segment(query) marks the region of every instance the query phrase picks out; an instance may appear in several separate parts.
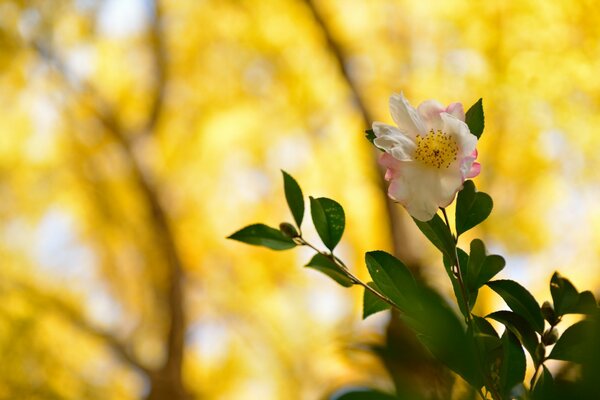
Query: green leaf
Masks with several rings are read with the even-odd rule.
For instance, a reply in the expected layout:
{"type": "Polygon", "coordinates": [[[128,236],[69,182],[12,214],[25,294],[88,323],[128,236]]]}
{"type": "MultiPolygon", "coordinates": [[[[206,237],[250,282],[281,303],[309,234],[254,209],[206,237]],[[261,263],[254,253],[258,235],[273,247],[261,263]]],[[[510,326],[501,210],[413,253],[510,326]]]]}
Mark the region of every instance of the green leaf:
{"type": "Polygon", "coordinates": [[[334,394],[329,400],[401,400],[404,398],[399,398],[382,392],[371,389],[352,389],[354,390],[344,392],[343,394],[334,394]]]}
{"type": "Polygon", "coordinates": [[[430,221],[424,222],[413,218],[414,221],[423,234],[429,239],[429,241],[451,260],[455,260],[455,255],[454,251],[455,241],[449,229],[440,216],[436,214],[430,221]]]}
{"type": "Polygon", "coordinates": [[[598,307],[594,296],[590,291],[586,291],[579,293],[572,283],[566,278],[555,272],[551,279],[550,288],[556,314],[560,316],[567,314],[575,314],[579,313],[584,314],[590,314],[595,312],[598,307]]]}
{"type": "Polygon", "coordinates": [[[370,274],[373,280],[379,289],[378,291],[383,294],[391,300],[404,312],[416,311],[418,304],[415,300],[416,287],[416,283],[413,276],[406,266],[399,260],[390,254],[383,251],[372,251],[365,254],[365,261],[370,274]]]}
{"type": "Polygon", "coordinates": [[[484,285],[499,272],[504,268],[505,264],[504,258],[498,255],[487,255],[484,243],[480,239],[476,239],[471,242],[467,279],[466,277],[466,283],[470,290],[476,290],[484,285]]]}
{"type": "Polygon", "coordinates": [[[418,295],[421,311],[413,312],[414,307],[401,317],[416,333],[420,341],[435,357],[449,368],[460,375],[475,387],[480,387],[482,383],[482,378],[475,354],[475,343],[468,338],[462,322],[444,299],[432,289],[425,287],[420,287],[418,295]]]}
{"type": "Polygon", "coordinates": [[[538,343],[537,335],[529,323],[522,317],[514,312],[506,311],[497,311],[486,316],[486,318],[491,318],[501,323],[515,335],[527,350],[536,364],[537,364],[536,356],[535,354],[538,343]]]}
{"type": "Polygon", "coordinates": [[[587,320],[582,320],[569,327],[558,340],[554,346],[551,353],[548,358],[552,359],[568,361],[580,363],[587,361],[590,357],[590,344],[591,340],[599,340],[591,336],[596,332],[594,322],[587,320]]]}
{"type": "Polygon", "coordinates": [[[498,334],[491,324],[484,318],[481,317],[476,315],[472,315],[474,324],[477,332],[498,338],[498,334]]]}
{"type": "Polygon", "coordinates": [[[535,400],[546,400],[555,398],[555,394],[554,381],[552,375],[545,365],[542,365],[543,370],[539,377],[534,384],[532,392],[532,398],[535,400]]]}
{"type": "Polygon", "coordinates": [[[467,272],[465,280],[465,283],[470,290],[474,290],[479,289],[478,283],[481,270],[487,256],[485,246],[483,242],[479,239],[474,239],[470,244],[470,249],[469,260],[467,268],[467,272]]]}
{"type": "Polygon", "coordinates": [[[470,132],[474,135],[479,139],[483,132],[484,128],[484,115],[481,97],[477,102],[472,105],[465,115],[465,121],[469,128],[470,132]]]}
{"type": "Polygon", "coordinates": [[[253,224],[241,229],[228,237],[227,238],[253,245],[257,245],[267,247],[274,250],[285,250],[295,247],[296,245],[292,239],[286,236],[280,231],[263,224],[253,224]]]}
{"type": "Polygon", "coordinates": [[[580,292],[578,302],[571,311],[572,313],[587,314],[592,314],[598,311],[598,305],[596,300],[592,292],[588,291],[580,292]]]}
{"type": "Polygon", "coordinates": [[[503,346],[502,344],[503,354],[500,375],[500,385],[503,398],[508,398],[513,388],[524,381],[526,369],[526,361],[524,352],[517,338],[508,330],[506,330],[502,338],[503,346]]]}
{"type": "Polygon", "coordinates": [[[333,250],[340,240],[342,236],[345,226],[345,214],[341,205],[335,201],[327,198],[316,198],[310,197],[311,211],[312,219],[318,234],[325,245],[329,250],[333,250]]]}
{"type": "Polygon", "coordinates": [[[577,290],[569,280],[563,277],[556,271],[551,278],[550,289],[554,305],[555,312],[560,316],[564,315],[578,303],[579,298],[579,294],[577,290]]]}
{"type": "Polygon", "coordinates": [[[365,259],[370,274],[382,294],[388,297],[402,312],[401,317],[410,328],[417,333],[417,337],[435,357],[475,386],[481,384],[481,379],[475,356],[474,349],[467,338],[466,333],[460,319],[441,296],[431,289],[418,285],[409,270],[397,259],[391,255],[382,251],[374,251],[366,254],[365,259]]]}
{"type": "MultiPolygon", "coordinates": [[[[477,290],[470,291],[466,287],[467,302],[469,306],[469,310],[466,311],[460,284],[453,271],[454,262],[444,255],[443,260],[444,266],[452,284],[456,299],[462,314],[466,317],[472,309],[474,305],[478,294],[477,290]]],[[[457,248],[458,259],[461,266],[461,270],[463,283],[468,273],[469,257],[461,248],[457,248]]]]}
{"type": "Polygon", "coordinates": [[[493,202],[491,197],[487,194],[483,192],[477,192],[474,183],[470,180],[466,180],[463,185],[463,189],[458,194],[457,198],[455,223],[458,236],[484,221],[490,214],[493,207],[493,202]]]}
{"type": "Polygon", "coordinates": [[[516,282],[511,280],[497,280],[486,283],[488,287],[489,287],[502,297],[511,310],[523,317],[529,322],[536,332],[542,334],[544,327],[544,320],[541,313],[540,307],[533,296],[522,286],[516,282]]]}
{"type": "Polygon", "coordinates": [[[476,283],[477,287],[481,287],[484,285],[497,274],[503,269],[506,263],[503,257],[499,255],[488,255],[485,260],[480,272],[479,277],[476,283]]]}
{"type": "Polygon", "coordinates": [[[295,179],[289,174],[282,170],[282,172],[284,183],[284,190],[287,203],[297,225],[299,229],[300,228],[303,218],[305,207],[303,195],[300,187],[295,179]]]}
{"type": "Polygon", "coordinates": [[[345,287],[349,287],[354,284],[352,280],[342,268],[334,262],[328,257],[322,254],[318,253],[310,260],[306,267],[312,268],[321,272],[327,275],[341,285],[345,287]]]}
{"type": "Polygon", "coordinates": [[[376,136],[373,130],[371,129],[369,129],[365,131],[365,136],[368,141],[372,144],[375,145],[374,142],[374,138],[375,140],[376,136]]]}
{"type": "MultiPolygon", "coordinates": [[[[365,288],[364,290],[363,303],[363,319],[365,319],[369,316],[382,311],[387,310],[391,308],[391,306],[373,293],[365,288]]],[[[372,288],[381,294],[380,290],[374,282],[368,282],[367,285],[372,288]]]]}

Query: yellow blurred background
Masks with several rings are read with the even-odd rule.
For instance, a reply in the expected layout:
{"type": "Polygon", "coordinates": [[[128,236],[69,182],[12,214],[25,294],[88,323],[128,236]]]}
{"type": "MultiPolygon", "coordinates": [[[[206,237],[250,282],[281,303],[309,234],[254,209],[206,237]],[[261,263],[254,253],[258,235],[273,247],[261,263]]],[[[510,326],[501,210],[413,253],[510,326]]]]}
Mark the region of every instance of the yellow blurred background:
{"type": "MultiPolygon", "coordinates": [[[[180,399],[186,394],[203,399],[316,399],[344,385],[368,385],[390,390],[391,381],[368,346],[380,342],[389,317],[384,313],[361,321],[361,290],[341,288],[322,274],[301,268],[312,255],[308,250],[274,252],[225,240],[228,235],[250,223],[263,222],[273,226],[292,219],[283,196],[280,168],[297,178],[305,194],[335,198],[346,210],[347,226],[339,255],[364,279],[363,253],[371,249],[391,250],[399,242],[425,278],[446,294],[451,292],[438,256],[406,220],[405,211],[396,208],[391,222],[372,149],[362,134],[371,120],[390,121],[386,102],[391,93],[402,91],[414,105],[433,97],[446,104],[459,100],[467,107],[483,96],[487,125],[478,149],[483,173],[474,181],[496,201],[492,216],[472,234],[483,238],[491,250],[507,256],[507,268],[501,273],[530,287],[540,302],[549,298],[548,285],[551,273],[558,269],[581,289],[597,289],[600,245],[600,131],[600,13],[594,1],[338,0],[1,0],[0,5],[0,367],[0,399],[180,399]],[[392,237],[393,226],[403,226],[403,237],[392,237]]],[[[500,304],[494,295],[483,293],[479,312],[500,304]]],[[[315,231],[307,228],[307,236],[317,241],[315,231]]]]}

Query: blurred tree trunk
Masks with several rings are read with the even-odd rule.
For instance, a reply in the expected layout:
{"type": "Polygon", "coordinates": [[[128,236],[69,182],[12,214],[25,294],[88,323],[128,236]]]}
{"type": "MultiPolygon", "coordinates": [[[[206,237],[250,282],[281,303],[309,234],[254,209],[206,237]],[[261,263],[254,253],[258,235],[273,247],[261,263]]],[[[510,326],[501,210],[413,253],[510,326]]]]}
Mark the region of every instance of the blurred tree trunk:
{"type": "MultiPolygon", "coordinates": [[[[419,341],[413,332],[402,323],[395,310],[386,329],[386,337],[384,346],[376,349],[391,377],[399,393],[410,392],[417,393],[425,399],[450,399],[454,378],[447,368],[432,357],[419,341]]],[[[421,272],[420,257],[416,252],[408,234],[407,230],[405,213],[399,212],[400,208],[387,196],[387,185],[383,177],[385,171],[377,164],[378,151],[373,150],[374,167],[378,169],[379,184],[387,212],[394,255],[403,261],[412,271],[416,279],[423,280],[421,272]]],[[[369,129],[374,120],[361,95],[361,90],[353,80],[346,68],[346,56],[343,49],[336,40],[319,10],[314,0],[305,0],[316,23],[320,28],[326,40],[329,50],[334,56],[340,74],[347,84],[352,94],[354,103],[362,118],[364,128],[369,129]]]]}
{"type": "Polygon", "coordinates": [[[115,107],[107,101],[88,82],[80,82],[75,87],[69,79],[72,74],[54,50],[51,42],[45,38],[53,35],[43,35],[33,40],[32,45],[39,55],[60,74],[69,93],[76,97],[91,99],[91,111],[106,134],[117,146],[121,156],[131,175],[131,183],[138,193],[142,204],[146,211],[146,230],[152,234],[153,247],[158,251],[163,270],[159,275],[164,276],[166,282],[154,282],[152,290],[159,301],[166,325],[163,345],[165,357],[161,365],[152,368],[147,366],[130,350],[132,343],[125,343],[110,332],[99,329],[86,321],[84,316],[71,310],[63,305],[56,307],[66,314],[73,323],[90,334],[102,340],[123,360],[145,376],[149,383],[148,400],[185,400],[190,398],[184,386],[182,375],[186,331],[184,282],[185,278],[184,267],[169,220],[168,214],[160,200],[160,188],[154,177],[150,167],[145,164],[136,148],[140,141],[151,141],[163,109],[165,85],[167,75],[160,5],[158,0],[149,1],[148,46],[152,55],[153,81],[153,96],[143,122],[137,128],[127,129],[121,124],[121,117],[115,107]]]}

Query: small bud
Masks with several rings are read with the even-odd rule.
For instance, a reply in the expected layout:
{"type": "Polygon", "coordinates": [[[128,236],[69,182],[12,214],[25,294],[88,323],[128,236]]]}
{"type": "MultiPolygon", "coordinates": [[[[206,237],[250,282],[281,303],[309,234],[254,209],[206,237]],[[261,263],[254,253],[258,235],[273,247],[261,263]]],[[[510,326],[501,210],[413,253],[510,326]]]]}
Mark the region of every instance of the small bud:
{"type": "Polygon", "coordinates": [[[546,345],[547,346],[554,344],[558,340],[559,336],[558,331],[556,328],[552,328],[551,330],[547,330],[542,336],[542,343],[546,345]]]}
{"type": "Polygon", "coordinates": [[[280,231],[286,236],[293,239],[299,236],[298,232],[295,227],[291,224],[286,222],[282,222],[279,226],[280,231]]]}
{"type": "Polygon", "coordinates": [[[545,301],[542,305],[541,310],[543,317],[544,315],[545,320],[549,323],[554,326],[558,323],[558,318],[556,314],[552,305],[547,301],[545,301]]]}
{"type": "Polygon", "coordinates": [[[546,350],[544,345],[543,343],[539,343],[536,348],[535,353],[535,357],[536,359],[541,361],[544,360],[545,354],[546,354],[546,350]]]}

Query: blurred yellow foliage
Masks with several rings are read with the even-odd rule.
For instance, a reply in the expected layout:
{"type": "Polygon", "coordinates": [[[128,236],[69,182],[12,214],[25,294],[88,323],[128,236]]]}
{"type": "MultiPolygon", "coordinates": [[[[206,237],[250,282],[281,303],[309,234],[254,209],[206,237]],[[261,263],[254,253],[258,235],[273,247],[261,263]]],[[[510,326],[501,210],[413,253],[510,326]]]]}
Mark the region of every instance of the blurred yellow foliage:
{"type": "MultiPolygon", "coordinates": [[[[368,249],[391,249],[388,217],[370,147],[363,137],[364,117],[388,122],[387,98],[401,89],[414,105],[431,97],[446,103],[461,100],[467,107],[483,96],[487,127],[478,150],[483,171],[476,184],[495,199],[494,213],[478,232],[494,251],[507,253],[508,266],[504,273],[529,285],[545,300],[551,271],[558,268],[582,289],[597,288],[600,223],[598,178],[600,137],[600,15],[594,2],[524,0],[503,2],[322,0],[311,2],[284,0],[143,1],[139,0],[5,0],[0,3],[0,230],[0,303],[0,399],[86,399],[183,398],[185,393],[207,399],[315,399],[347,383],[391,387],[381,366],[363,345],[378,341],[386,316],[360,321],[360,290],[345,290],[318,273],[300,268],[310,258],[310,251],[272,252],[224,240],[234,230],[256,221],[274,225],[291,218],[284,202],[280,168],[295,176],[307,194],[335,198],[346,208],[347,228],[339,255],[364,277],[363,255],[368,249]]],[[[431,250],[419,239],[415,240],[428,277],[439,285],[446,284],[431,250]]],[[[307,236],[316,239],[316,232],[307,227],[307,236]]]]}

